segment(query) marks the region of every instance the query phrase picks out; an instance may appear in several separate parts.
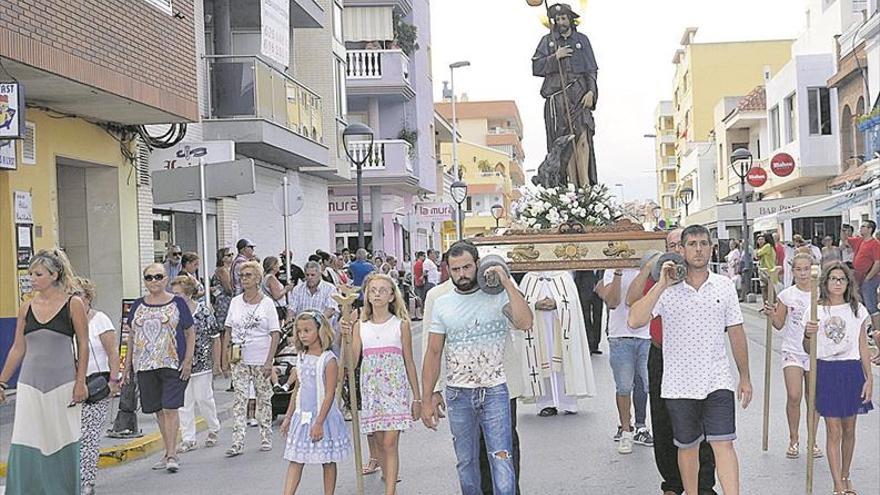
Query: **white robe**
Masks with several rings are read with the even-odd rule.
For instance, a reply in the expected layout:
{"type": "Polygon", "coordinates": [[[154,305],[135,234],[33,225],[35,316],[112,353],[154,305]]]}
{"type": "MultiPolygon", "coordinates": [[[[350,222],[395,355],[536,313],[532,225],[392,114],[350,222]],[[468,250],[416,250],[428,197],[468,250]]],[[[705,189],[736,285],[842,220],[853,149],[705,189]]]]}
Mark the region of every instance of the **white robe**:
{"type": "Polygon", "coordinates": [[[518,342],[522,354],[524,390],[521,398],[525,402],[537,402],[539,408],[550,407],[572,412],[577,412],[577,399],[594,396],[596,391],[590,355],[585,340],[585,329],[578,291],[570,272],[531,272],[525,275],[520,286],[535,315],[533,328],[525,332],[525,338],[518,342]],[[535,302],[548,297],[556,301],[557,309],[552,311],[535,311],[535,302]]]}

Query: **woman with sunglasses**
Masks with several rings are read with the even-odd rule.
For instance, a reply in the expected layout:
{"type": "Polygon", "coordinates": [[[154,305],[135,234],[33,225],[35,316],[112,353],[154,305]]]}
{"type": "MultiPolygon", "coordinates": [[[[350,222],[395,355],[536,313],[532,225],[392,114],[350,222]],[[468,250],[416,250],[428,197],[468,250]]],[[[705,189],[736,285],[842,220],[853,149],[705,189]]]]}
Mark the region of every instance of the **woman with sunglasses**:
{"type": "Polygon", "coordinates": [[[157,470],[166,470],[173,473],[180,469],[176,443],[179,426],[178,409],[184,406],[184,395],[192,369],[195,341],[194,321],[190,309],[184,299],[167,292],[168,278],[163,265],[155,263],[147,266],[143,271],[143,278],[148,293],[133,303],[124,326],[129,332],[128,347],[123,382],[128,382],[132,370],[136,373],[142,412],[149,414],[155,413],[165,448],[165,456],[151,468],[157,470]]]}
{"type": "Polygon", "coordinates": [[[261,451],[272,451],[271,407],[272,383],[278,381],[272,364],[280,336],[280,327],[273,301],[261,290],[263,271],[261,264],[255,261],[248,261],[241,264],[239,275],[243,292],[232,299],[225,324],[233,346],[231,356],[234,393],[233,418],[233,444],[226,452],[226,457],[234,457],[243,454],[249,387],[253,385],[256,397],[256,417],[260,426],[261,451]]]}

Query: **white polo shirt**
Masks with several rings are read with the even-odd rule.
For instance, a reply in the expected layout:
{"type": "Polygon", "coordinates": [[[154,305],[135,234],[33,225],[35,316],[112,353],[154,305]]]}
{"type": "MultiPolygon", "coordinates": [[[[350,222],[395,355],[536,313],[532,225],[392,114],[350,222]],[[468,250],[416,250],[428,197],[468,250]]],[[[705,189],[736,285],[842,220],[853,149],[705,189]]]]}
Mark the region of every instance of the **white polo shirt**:
{"type": "Polygon", "coordinates": [[[708,278],[698,290],[683,282],[665,289],[653,310],[653,316],[663,317],[663,351],[664,365],[661,397],[668,399],[704,399],[713,391],[723,389],[734,391],[735,384],[725,346],[726,328],[744,323],[736,290],[732,280],[711,272],[708,278]]]}

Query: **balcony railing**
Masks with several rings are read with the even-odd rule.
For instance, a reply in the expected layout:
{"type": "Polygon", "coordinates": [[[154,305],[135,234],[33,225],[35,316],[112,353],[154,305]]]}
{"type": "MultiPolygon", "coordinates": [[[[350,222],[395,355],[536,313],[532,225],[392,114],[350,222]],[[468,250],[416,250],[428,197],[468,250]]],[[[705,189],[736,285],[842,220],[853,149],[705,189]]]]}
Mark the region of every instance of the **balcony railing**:
{"type": "Polygon", "coordinates": [[[348,50],[346,54],[347,68],[347,79],[380,79],[391,70],[395,72],[397,71],[392,69],[392,64],[399,64],[402,75],[404,80],[409,81],[409,60],[401,50],[348,50]]]}
{"type": "MultiPolygon", "coordinates": [[[[367,158],[369,141],[355,141],[350,143],[349,151],[354,159],[359,162],[367,157],[362,167],[364,171],[392,170],[397,168],[396,163],[402,163],[404,169],[411,174],[413,170],[411,155],[412,146],[407,141],[401,140],[376,140],[373,144],[372,152],[367,158]]],[[[356,170],[356,166],[352,164],[352,170],[356,170]]]]}
{"type": "Polygon", "coordinates": [[[265,119],[286,128],[298,135],[319,143],[323,142],[322,98],[288,75],[273,67],[258,56],[224,56],[205,56],[207,62],[210,102],[208,119],[265,119]]]}

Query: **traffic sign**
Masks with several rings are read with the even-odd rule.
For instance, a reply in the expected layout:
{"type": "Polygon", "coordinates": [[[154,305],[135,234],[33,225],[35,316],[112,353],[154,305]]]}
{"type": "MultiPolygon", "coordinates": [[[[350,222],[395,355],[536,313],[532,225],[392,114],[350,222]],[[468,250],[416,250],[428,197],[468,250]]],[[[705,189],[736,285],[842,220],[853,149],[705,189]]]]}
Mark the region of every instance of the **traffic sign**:
{"type": "Polygon", "coordinates": [[[749,171],[747,175],[747,179],[748,184],[755,188],[763,186],[767,182],[768,176],[766,172],[763,168],[757,166],[753,166],[749,171]]]}
{"type": "MultiPolygon", "coordinates": [[[[250,158],[218,163],[205,164],[205,181],[206,199],[235,196],[245,194],[251,194],[255,192],[255,182],[254,161],[250,158]]],[[[182,167],[165,170],[155,170],[151,172],[153,200],[155,204],[163,204],[200,199],[199,167],[182,167]]]]}
{"type": "MultiPolygon", "coordinates": [[[[288,203],[289,215],[295,215],[303,208],[304,204],[303,192],[299,186],[294,184],[289,184],[287,188],[288,203]]],[[[285,187],[282,184],[275,192],[273,196],[273,204],[276,210],[283,215],[285,215],[284,206],[284,191],[285,187]]]]}
{"type": "Polygon", "coordinates": [[[785,177],[791,174],[794,170],[795,166],[795,162],[793,158],[790,154],[782,152],[773,156],[770,163],[770,167],[774,174],[780,177],[785,177]]]}

